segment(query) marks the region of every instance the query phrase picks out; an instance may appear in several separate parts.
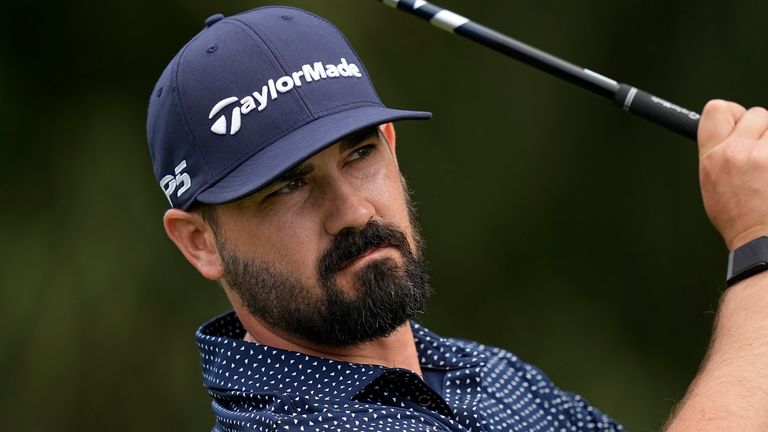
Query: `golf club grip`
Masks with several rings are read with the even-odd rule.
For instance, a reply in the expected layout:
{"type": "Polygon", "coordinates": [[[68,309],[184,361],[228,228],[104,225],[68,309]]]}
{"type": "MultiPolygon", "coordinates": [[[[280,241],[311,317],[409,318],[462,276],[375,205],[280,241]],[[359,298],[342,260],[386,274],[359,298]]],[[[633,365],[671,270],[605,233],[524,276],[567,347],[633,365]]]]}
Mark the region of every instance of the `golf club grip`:
{"type": "Polygon", "coordinates": [[[631,86],[621,83],[614,97],[614,104],[624,110],[632,113],[695,141],[697,140],[697,133],[700,116],[699,114],[674,104],[631,86]]]}

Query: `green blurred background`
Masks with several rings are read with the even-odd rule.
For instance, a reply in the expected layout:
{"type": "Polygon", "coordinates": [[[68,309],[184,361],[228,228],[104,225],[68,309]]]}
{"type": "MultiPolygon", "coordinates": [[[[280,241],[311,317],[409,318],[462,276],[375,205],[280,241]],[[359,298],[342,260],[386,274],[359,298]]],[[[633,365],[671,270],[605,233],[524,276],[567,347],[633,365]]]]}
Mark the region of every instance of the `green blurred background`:
{"type": "MultiPolygon", "coordinates": [[[[634,431],[657,431],[695,373],[705,351],[725,271],[726,249],[704,214],[698,188],[695,144],[622,112],[597,97],[370,0],[284,1],[328,17],[348,35],[369,69],[384,101],[393,106],[432,110],[434,121],[399,124],[399,157],[419,207],[436,294],[421,321],[437,332],[505,347],[544,369],[559,386],[578,393],[634,431]]],[[[214,421],[201,380],[193,332],[198,324],[229,307],[218,287],[198,276],[166,238],[160,222],[167,203],[151,173],[144,129],[147,96],[162,69],[185,41],[202,28],[205,17],[218,11],[228,14],[267,3],[256,1],[205,2],[199,1],[78,2],[30,1],[5,3],[0,36],[0,180],[3,196],[0,230],[0,362],[4,384],[0,396],[3,430],[208,430],[214,421]]],[[[768,3],[751,0],[715,1],[444,1],[439,4],[564,58],[697,110],[712,97],[730,98],[747,105],[768,104],[765,74],[768,67],[768,3]]]]}

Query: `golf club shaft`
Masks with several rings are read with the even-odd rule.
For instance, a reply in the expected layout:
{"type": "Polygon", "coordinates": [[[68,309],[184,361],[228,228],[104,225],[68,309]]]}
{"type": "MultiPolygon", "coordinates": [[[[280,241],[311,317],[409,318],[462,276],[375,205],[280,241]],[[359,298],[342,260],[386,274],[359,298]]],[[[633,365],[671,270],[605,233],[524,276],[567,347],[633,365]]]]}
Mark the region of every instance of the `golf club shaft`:
{"type": "Polygon", "coordinates": [[[434,25],[442,29],[465,37],[541,70],[613,101],[616,106],[691,139],[696,140],[700,115],[629,85],[617,82],[593,71],[580,67],[472,21],[462,16],[422,0],[380,0],[387,5],[405,11],[429,21],[434,25]]]}

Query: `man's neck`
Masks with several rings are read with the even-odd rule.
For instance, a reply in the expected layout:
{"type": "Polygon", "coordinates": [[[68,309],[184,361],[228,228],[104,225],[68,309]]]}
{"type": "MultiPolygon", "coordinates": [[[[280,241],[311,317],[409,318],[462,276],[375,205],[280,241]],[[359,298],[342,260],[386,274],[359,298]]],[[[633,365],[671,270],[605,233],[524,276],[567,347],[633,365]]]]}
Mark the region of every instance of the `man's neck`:
{"type": "Polygon", "coordinates": [[[258,319],[249,314],[237,312],[241,322],[246,329],[245,342],[256,342],[285,350],[299,352],[309,355],[345,362],[363,364],[371,364],[394,368],[402,368],[412,371],[421,377],[422,373],[410,323],[406,322],[388,336],[357,345],[331,348],[319,346],[303,341],[271,328],[258,319]]]}

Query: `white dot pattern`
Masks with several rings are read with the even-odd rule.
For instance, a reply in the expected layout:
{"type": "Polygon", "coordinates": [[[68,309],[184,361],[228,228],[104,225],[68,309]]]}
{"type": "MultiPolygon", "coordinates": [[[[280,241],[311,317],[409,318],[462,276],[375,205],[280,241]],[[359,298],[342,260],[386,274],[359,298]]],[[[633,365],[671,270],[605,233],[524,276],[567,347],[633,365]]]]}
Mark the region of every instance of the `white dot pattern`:
{"type": "Polygon", "coordinates": [[[560,390],[539,370],[506,351],[463,340],[442,338],[416,323],[411,323],[421,365],[442,374],[442,389],[434,389],[411,371],[335,361],[243,341],[244,329],[234,312],[213,319],[199,328],[196,335],[201,357],[204,385],[213,399],[212,405],[216,420],[213,431],[332,431],[355,432],[480,431],[591,432],[624,431],[621,426],[591,406],[579,396],[560,390]]]}

